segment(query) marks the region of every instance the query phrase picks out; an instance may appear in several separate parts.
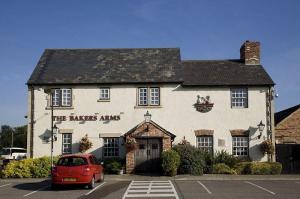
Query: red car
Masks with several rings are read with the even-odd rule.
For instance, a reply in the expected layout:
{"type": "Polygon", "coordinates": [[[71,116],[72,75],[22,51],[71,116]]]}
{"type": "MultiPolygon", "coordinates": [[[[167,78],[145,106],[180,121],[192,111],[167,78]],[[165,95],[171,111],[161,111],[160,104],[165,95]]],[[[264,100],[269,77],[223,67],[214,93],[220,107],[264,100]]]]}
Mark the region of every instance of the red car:
{"type": "Polygon", "coordinates": [[[95,182],[99,182],[104,180],[104,173],[102,165],[97,163],[95,156],[91,154],[71,154],[69,155],[65,155],[59,158],[58,162],[52,170],[52,188],[57,188],[57,185],[82,184],[87,185],[91,189],[95,187],[95,182]]]}

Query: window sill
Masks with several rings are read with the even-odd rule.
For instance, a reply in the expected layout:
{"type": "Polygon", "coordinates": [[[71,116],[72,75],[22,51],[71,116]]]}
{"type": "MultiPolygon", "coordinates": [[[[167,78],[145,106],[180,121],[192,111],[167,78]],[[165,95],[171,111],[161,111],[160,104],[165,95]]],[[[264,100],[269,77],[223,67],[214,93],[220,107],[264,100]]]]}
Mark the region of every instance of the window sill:
{"type": "Polygon", "coordinates": [[[97,102],[110,102],[110,99],[98,99],[97,102]]]}
{"type": "Polygon", "coordinates": [[[143,108],[148,109],[151,108],[149,109],[154,108],[164,108],[161,106],[134,106],[135,109],[145,109],[143,108]]]}
{"type": "MultiPolygon", "coordinates": [[[[70,110],[75,108],[72,106],[70,107],[53,107],[54,110],[70,110]]],[[[51,110],[52,107],[47,106],[45,109],[47,110],[51,110]]]]}

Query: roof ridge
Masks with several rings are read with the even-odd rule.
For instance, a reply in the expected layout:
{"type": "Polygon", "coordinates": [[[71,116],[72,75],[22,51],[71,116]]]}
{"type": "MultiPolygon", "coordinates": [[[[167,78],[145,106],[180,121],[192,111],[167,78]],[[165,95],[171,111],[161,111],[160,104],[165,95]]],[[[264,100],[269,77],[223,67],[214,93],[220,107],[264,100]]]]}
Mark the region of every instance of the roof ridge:
{"type": "Polygon", "coordinates": [[[178,47],[168,47],[160,48],[162,47],[152,48],[142,48],[136,47],[138,48],[47,48],[44,50],[52,50],[50,51],[55,50],[132,50],[136,49],[147,50],[164,49],[176,49],[180,50],[180,48],[178,47]]]}
{"type": "Polygon", "coordinates": [[[196,60],[190,59],[192,60],[182,60],[182,62],[208,62],[223,61],[242,61],[239,59],[218,59],[212,60],[214,59],[209,60],[211,59],[207,60],[196,60]]]}

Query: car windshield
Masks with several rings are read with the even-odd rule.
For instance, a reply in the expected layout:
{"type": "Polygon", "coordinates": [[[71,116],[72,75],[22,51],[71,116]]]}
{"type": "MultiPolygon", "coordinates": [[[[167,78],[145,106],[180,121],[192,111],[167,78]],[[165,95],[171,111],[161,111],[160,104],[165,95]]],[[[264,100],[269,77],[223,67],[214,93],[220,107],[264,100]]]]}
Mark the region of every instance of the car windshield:
{"type": "Polygon", "coordinates": [[[87,165],[87,161],[86,158],[78,157],[62,157],[64,158],[60,158],[57,164],[57,166],[76,166],[87,165]]]}
{"type": "Polygon", "coordinates": [[[0,155],[10,155],[10,149],[3,149],[0,151],[0,155]]]}

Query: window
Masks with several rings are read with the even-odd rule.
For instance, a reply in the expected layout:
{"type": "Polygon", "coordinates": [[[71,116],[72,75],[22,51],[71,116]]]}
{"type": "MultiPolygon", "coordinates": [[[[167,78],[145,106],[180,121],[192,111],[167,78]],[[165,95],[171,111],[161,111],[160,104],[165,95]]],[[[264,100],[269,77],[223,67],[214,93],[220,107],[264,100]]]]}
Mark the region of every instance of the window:
{"type": "Polygon", "coordinates": [[[70,133],[65,133],[63,134],[62,135],[62,154],[68,154],[72,153],[72,134],[70,133]]]}
{"type": "Polygon", "coordinates": [[[103,153],[104,157],[118,157],[119,155],[119,138],[104,138],[104,142],[103,153]]]}
{"type": "Polygon", "coordinates": [[[213,154],[213,137],[211,136],[198,136],[197,139],[197,147],[208,153],[213,154]]]}
{"type": "Polygon", "coordinates": [[[157,87],[146,87],[142,88],[139,88],[138,91],[138,105],[141,106],[149,106],[147,105],[154,106],[159,106],[160,104],[160,89],[157,87]]]}
{"type": "Polygon", "coordinates": [[[249,139],[248,137],[232,137],[232,146],[233,144],[232,154],[235,156],[248,156],[249,139]]]}
{"type": "Polygon", "coordinates": [[[100,88],[100,100],[110,100],[110,89],[108,88],[100,88]]]}
{"type": "Polygon", "coordinates": [[[248,106],[248,89],[246,88],[233,88],[235,89],[231,89],[231,107],[238,108],[247,108],[248,106]]]}
{"type": "Polygon", "coordinates": [[[64,88],[62,89],[54,89],[54,90],[52,98],[52,102],[53,106],[57,107],[62,106],[71,106],[72,104],[72,91],[73,90],[64,88]]]}

